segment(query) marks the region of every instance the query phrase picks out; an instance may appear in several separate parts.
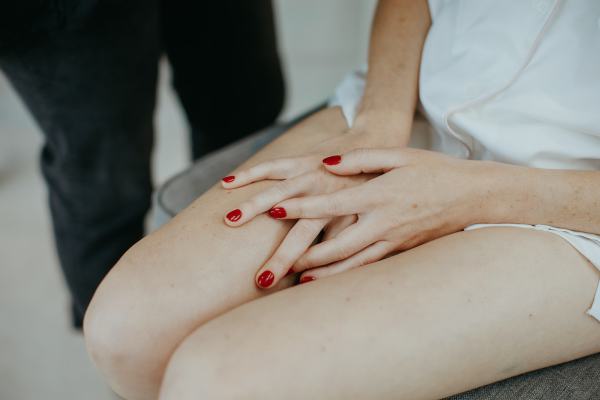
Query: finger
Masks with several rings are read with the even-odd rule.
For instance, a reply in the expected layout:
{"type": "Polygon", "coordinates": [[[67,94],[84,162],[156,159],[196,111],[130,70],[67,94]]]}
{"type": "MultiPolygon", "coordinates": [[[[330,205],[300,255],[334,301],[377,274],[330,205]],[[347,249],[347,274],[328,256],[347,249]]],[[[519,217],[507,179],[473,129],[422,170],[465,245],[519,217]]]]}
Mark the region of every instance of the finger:
{"type": "Polygon", "coordinates": [[[315,185],[314,176],[310,174],[306,174],[301,176],[289,179],[275,184],[264,191],[257,194],[243,202],[239,207],[227,213],[224,219],[226,224],[233,227],[242,225],[262,213],[271,210],[270,215],[274,218],[282,219],[286,217],[285,210],[272,209],[273,205],[295,196],[299,196],[308,192],[315,185]]]}
{"type": "Polygon", "coordinates": [[[337,274],[355,268],[373,263],[382,259],[387,255],[394,251],[394,246],[392,243],[384,241],[379,241],[369,246],[348,258],[331,264],[326,266],[312,269],[303,273],[300,278],[300,283],[305,283],[314,280],[337,274]]]}
{"type": "Polygon", "coordinates": [[[260,163],[250,168],[238,171],[231,175],[222,178],[221,184],[226,189],[231,189],[240,187],[258,181],[270,179],[278,179],[276,180],[287,179],[299,175],[309,169],[314,168],[310,161],[307,157],[298,157],[294,158],[285,158],[272,160],[260,163]]]}
{"type": "Polygon", "coordinates": [[[333,263],[350,257],[377,241],[375,227],[371,227],[370,224],[364,223],[358,222],[352,225],[332,239],[315,245],[309,248],[298,260],[294,265],[294,271],[298,272],[317,267],[333,263]]]}
{"type": "Polygon", "coordinates": [[[377,173],[386,172],[392,169],[407,165],[413,158],[413,150],[404,148],[385,148],[381,149],[356,149],[342,155],[329,156],[322,160],[324,167],[329,171],[335,174],[342,175],[352,175],[364,173],[377,173]]]}
{"type": "Polygon", "coordinates": [[[256,273],[256,283],[259,288],[264,289],[270,288],[289,273],[296,260],[304,253],[313,242],[323,228],[330,220],[328,219],[314,219],[308,220],[304,219],[297,222],[288,233],[280,245],[275,252],[260,270],[256,273]]]}
{"type": "Polygon", "coordinates": [[[346,215],[348,216],[336,217],[325,227],[323,236],[322,241],[326,241],[331,239],[338,235],[341,232],[357,221],[358,219],[356,215],[346,215]]]}
{"type": "Polygon", "coordinates": [[[282,202],[278,202],[274,208],[280,210],[280,215],[274,216],[274,218],[287,219],[335,217],[362,213],[372,208],[375,199],[369,189],[369,182],[367,182],[350,188],[342,189],[333,193],[320,195],[302,197],[298,198],[291,198],[282,202]]]}

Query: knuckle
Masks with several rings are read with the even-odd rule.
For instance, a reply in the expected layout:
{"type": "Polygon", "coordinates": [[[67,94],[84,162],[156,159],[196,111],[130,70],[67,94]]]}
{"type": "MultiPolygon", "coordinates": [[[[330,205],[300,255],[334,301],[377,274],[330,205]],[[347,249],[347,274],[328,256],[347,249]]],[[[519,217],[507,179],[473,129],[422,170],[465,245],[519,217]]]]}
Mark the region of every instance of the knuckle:
{"type": "Polygon", "coordinates": [[[333,215],[337,215],[341,213],[342,211],[342,203],[339,198],[334,196],[327,203],[328,211],[333,215]]]}
{"type": "Polygon", "coordinates": [[[311,257],[309,253],[307,252],[306,254],[299,259],[294,263],[294,270],[298,272],[306,270],[311,268],[312,267],[312,263],[310,257],[311,257]]]}
{"type": "Polygon", "coordinates": [[[311,268],[306,262],[305,259],[301,259],[294,263],[293,268],[294,272],[301,272],[307,270],[311,268]]]}
{"type": "Polygon", "coordinates": [[[354,158],[356,162],[363,162],[367,160],[369,156],[370,152],[370,150],[365,148],[358,148],[360,149],[355,149],[353,152],[353,158],[354,158]]]}
{"type": "Polygon", "coordinates": [[[281,160],[280,168],[283,173],[290,173],[296,169],[300,164],[300,160],[296,158],[289,158],[281,160]]]}
{"type": "Polygon", "coordinates": [[[260,163],[244,171],[243,174],[246,178],[251,179],[257,176],[261,175],[261,171],[263,171],[264,167],[264,163],[260,163]]]}
{"type": "Polygon", "coordinates": [[[321,224],[316,221],[305,219],[306,220],[301,220],[296,223],[295,230],[297,235],[301,238],[309,239],[311,240],[320,232],[321,228],[321,224]]]}
{"type": "Polygon", "coordinates": [[[246,200],[246,201],[242,203],[240,208],[248,213],[250,212],[254,212],[260,208],[260,197],[256,196],[246,200]]]}
{"type": "Polygon", "coordinates": [[[282,251],[277,251],[271,258],[268,263],[269,266],[274,267],[284,267],[290,264],[290,257],[282,251]]]}
{"type": "Polygon", "coordinates": [[[276,162],[273,160],[269,160],[271,161],[266,161],[259,164],[254,167],[252,172],[252,176],[257,177],[264,177],[264,178],[268,177],[273,174],[273,170],[274,171],[276,166],[276,162]]]}
{"type": "Polygon", "coordinates": [[[274,170],[275,169],[276,169],[278,162],[278,160],[268,160],[259,165],[265,172],[269,172],[274,170]]]}
{"type": "Polygon", "coordinates": [[[340,247],[336,250],[335,255],[336,259],[339,260],[347,259],[348,258],[354,254],[352,250],[351,252],[351,249],[347,247],[340,247]]]}
{"type": "Polygon", "coordinates": [[[286,197],[290,191],[290,185],[288,181],[284,181],[274,185],[270,190],[270,191],[274,198],[281,199],[287,198],[286,197]]]}
{"type": "Polygon", "coordinates": [[[297,185],[298,184],[304,186],[314,186],[315,183],[319,181],[320,177],[319,173],[316,171],[311,171],[304,173],[296,178],[297,185]]]}
{"type": "Polygon", "coordinates": [[[307,214],[307,208],[304,201],[300,201],[296,200],[297,201],[290,202],[290,206],[293,206],[287,208],[292,208],[296,210],[297,212],[297,216],[301,218],[305,217],[307,214]]]}

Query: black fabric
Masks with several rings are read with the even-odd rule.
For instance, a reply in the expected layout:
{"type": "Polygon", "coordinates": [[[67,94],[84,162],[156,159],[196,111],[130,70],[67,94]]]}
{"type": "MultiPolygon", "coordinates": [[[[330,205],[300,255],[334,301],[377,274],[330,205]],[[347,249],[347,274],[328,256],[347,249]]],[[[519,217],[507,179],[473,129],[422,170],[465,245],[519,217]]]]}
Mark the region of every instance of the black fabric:
{"type": "Polygon", "coordinates": [[[270,125],[280,111],[284,98],[283,80],[276,45],[272,6],[270,0],[252,0],[196,2],[185,0],[166,0],[161,3],[165,50],[173,67],[173,83],[181,99],[184,108],[195,133],[192,137],[192,155],[194,159],[234,141],[241,137],[270,125]],[[201,56],[192,57],[199,49],[203,52],[201,56]]]}
{"type": "Polygon", "coordinates": [[[191,125],[194,158],[272,123],[281,109],[283,101],[283,81],[276,48],[270,1],[246,0],[214,2],[130,0],[28,1],[6,8],[2,20],[11,20],[10,28],[0,28],[0,65],[43,131],[45,140],[41,155],[41,167],[47,185],[57,251],[73,301],[74,326],[80,327],[83,315],[97,285],[122,254],[143,235],[143,220],[150,206],[151,186],[150,159],[153,143],[153,122],[158,62],[164,43],[174,71],[175,85],[191,125]]]}

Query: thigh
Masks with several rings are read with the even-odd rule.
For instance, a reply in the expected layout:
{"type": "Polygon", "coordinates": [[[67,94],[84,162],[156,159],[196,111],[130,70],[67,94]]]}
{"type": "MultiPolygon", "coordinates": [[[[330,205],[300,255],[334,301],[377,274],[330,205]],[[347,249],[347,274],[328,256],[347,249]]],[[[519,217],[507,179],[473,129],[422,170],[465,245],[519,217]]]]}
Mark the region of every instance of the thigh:
{"type": "Polygon", "coordinates": [[[599,278],[598,271],[564,240],[550,233],[514,228],[488,228],[450,235],[366,267],[290,289],[244,305],[204,325],[186,339],[171,359],[161,392],[162,400],[203,398],[222,399],[436,399],[532,370],[570,360],[600,351],[600,323],[585,313],[591,305],[599,278]]]}
{"type": "MultiPolygon", "coordinates": [[[[272,253],[291,226],[291,222],[276,221],[268,217],[260,216],[248,224],[238,228],[226,227],[222,217],[249,196],[269,186],[271,182],[261,182],[240,189],[225,191],[218,185],[207,192],[167,224],[145,238],[129,250],[111,271],[97,291],[86,315],[85,330],[89,350],[96,362],[116,389],[122,394],[143,392],[149,396],[157,390],[164,366],[176,345],[198,325],[238,305],[266,294],[255,287],[254,274],[272,253]]],[[[315,114],[275,140],[244,165],[249,165],[273,158],[305,153],[314,145],[327,138],[341,133],[346,126],[339,108],[330,108],[315,114]]]]}

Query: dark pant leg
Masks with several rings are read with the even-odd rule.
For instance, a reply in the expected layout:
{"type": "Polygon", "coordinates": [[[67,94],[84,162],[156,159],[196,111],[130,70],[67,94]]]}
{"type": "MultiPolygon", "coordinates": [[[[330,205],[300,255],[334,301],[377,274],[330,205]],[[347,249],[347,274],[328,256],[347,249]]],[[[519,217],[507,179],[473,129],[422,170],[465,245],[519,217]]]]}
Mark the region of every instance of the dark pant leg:
{"type": "Polygon", "coordinates": [[[173,71],[173,83],[187,115],[192,131],[192,150],[194,159],[273,123],[282,108],[284,99],[284,83],[277,49],[273,10],[270,0],[228,0],[204,2],[189,0],[161,0],[164,45],[173,71]]]}
{"type": "Polygon", "coordinates": [[[72,9],[77,15],[62,14],[64,24],[61,28],[24,38],[0,50],[0,65],[46,135],[41,157],[42,171],[47,184],[57,251],[73,300],[74,324],[81,327],[82,316],[98,284],[126,249],[142,237],[144,217],[149,207],[151,194],[150,157],[153,129],[152,119],[155,100],[155,88],[159,47],[157,3],[150,1],[105,1],[85,2],[86,9],[72,9]]]}

